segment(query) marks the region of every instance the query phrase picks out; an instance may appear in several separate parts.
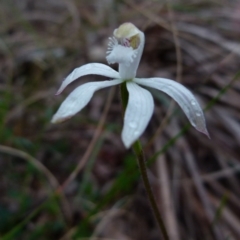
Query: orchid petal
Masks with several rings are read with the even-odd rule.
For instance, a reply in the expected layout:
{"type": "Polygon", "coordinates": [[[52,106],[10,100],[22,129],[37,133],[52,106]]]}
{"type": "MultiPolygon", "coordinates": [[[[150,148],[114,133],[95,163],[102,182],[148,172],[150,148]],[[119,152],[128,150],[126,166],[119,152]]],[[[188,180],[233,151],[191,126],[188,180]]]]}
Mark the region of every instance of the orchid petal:
{"type": "Polygon", "coordinates": [[[116,85],[121,83],[122,81],[123,80],[115,79],[117,80],[106,81],[96,82],[92,82],[84,84],[78,87],[72,92],[69,95],[61,105],[57,112],[53,117],[51,121],[53,123],[58,123],[64,121],[68,119],[77,113],[88,104],[94,93],[96,91],[103,88],[116,85]]]}
{"type": "Polygon", "coordinates": [[[149,87],[157,89],[167,94],[171,97],[177,102],[184,112],[189,120],[192,126],[209,137],[209,134],[207,130],[204,115],[202,110],[199,104],[196,99],[193,95],[189,90],[179,83],[175,81],[163,78],[147,78],[145,79],[134,79],[134,82],[149,87]]]}
{"type": "Polygon", "coordinates": [[[62,84],[56,95],[60,94],[66,87],[68,85],[75,80],[83,76],[92,74],[93,75],[99,75],[115,79],[121,78],[120,77],[119,73],[108,66],[100,63],[90,63],[74,69],[66,78],[62,83],[62,84]]]}
{"type": "Polygon", "coordinates": [[[153,98],[150,92],[139,86],[133,82],[127,82],[127,89],[129,93],[128,105],[127,106],[124,118],[124,126],[122,132],[122,139],[124,144],[126,148],[129,148],[142,134],[146,128],[153,113],[154,105],[153,98]]]}

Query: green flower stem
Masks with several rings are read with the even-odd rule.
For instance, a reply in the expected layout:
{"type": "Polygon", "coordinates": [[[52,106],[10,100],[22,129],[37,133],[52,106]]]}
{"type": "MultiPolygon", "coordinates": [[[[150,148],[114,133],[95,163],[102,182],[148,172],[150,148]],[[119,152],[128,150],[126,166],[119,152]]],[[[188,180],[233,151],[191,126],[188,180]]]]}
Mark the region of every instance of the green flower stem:
{"type": "MultiPolygon", "coordinates": [[[[139,140],[134,143],[132,147],[137,158],[140,171],[144,184],[146,192],[148,196],[152,210],[155,216],[158,225],[164,238],[164,240],[169,240],[169,238],[162,217],[160,213],[154,196],[151,188],[147,173],[145,157],[144,156],[142,148],[139,140]]],[[[121,84],[121,98],[124,112],[127,106],[128,98],[128,92],[126,86],[126,82],[125,82],[121,84]]]]}

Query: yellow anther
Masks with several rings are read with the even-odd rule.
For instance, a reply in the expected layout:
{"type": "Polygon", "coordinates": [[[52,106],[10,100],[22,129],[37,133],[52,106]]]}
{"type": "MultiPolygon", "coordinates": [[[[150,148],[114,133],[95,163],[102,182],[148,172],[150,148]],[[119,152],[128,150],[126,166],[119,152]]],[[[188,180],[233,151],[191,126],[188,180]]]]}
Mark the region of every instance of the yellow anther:
{"type": "Polygon", "coordinates": [[[119,39],[128,39],[131,47],[134,49],[137,49],[140,43],[140,39],[139,35],[140,31],[136,26],[131,23],[125,23],[121,25],[120,25],[118,29],[115,29],[114,33],[113,33],[116,38],[119,39]]]}

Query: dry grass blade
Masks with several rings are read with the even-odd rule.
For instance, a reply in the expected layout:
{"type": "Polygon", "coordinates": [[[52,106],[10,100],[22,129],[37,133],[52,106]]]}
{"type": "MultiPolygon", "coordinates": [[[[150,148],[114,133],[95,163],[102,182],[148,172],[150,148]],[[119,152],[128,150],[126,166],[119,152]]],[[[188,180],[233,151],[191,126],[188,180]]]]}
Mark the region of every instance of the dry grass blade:
{"type": "MultiPolygon", "coordinates": [[[[201,200],[206,212],[209,222],[210,224],[213,220],[214,214],[214,212],[211,206],[208,196],[201,180],[201,178],[193,157],[190,150],[186,144],[187,143],[182,142],[183,146],[182,145],[183,152],[187,153],[185,155],[188,167],[191,174],[201,200]]],[[[214,226],[213,228],[215,235],[216,238],[220,240],[223,239],[222,234],[220,230],[219,226],[214,226]]]]}
{"type": "Polygon", "coordinates": [[[4,120],[5,125],[6,124],[13,119],[18,118],[21,113],[30,105],[36,102],[37,101],[41,100],[53,95],[54,91],[53,89],[49,89],[51,90],[47,90],[41,91],[26,99],[15,107],[10,111],[9,111],[4,120]]]}
{"type": "MultiPolygon", "coordinates": [[[[235,235],[231,236],[232,234],[229,232],[228,231],[226,235],[230,236],[234,239],[239,239],[240,235],[240,230],[239,225],[240,227],[240,222],[238,216],[233,212],[226,206],[225,206],[222,211],[221,216],[222,221],[225,221],[230,228],[231,229],[232,229],[237,236],[237,238],[236,238],[233,236],[235,235]]],[[[220,201],[217,199],[213,197],[214,198],[211,198],[213,204],[216,209],[220,205],[220,201]]]]}
{"type": "Polygon", "coordinates": [[[240,44],[236,42],[231,42],[226,40],[216,33],[205,28],[190,24],[182,23],[180,23],[176,25],[180,31],[187,32],[193,34],[210,41],[214,42],[214,43],[219,45],[225,49],[236,54],[240,55],[240,44]]]}
{"type": "MultiPolygon", "coordinates": [[[[160,181],[161,185],[160,186],[159,185],[161,194],[160,193],[161,199],[159,208],[164,212],[165,221],[166,223],[166,227],[168,231],[169,236],[171,240],[179,240],[180,238],[176,216],[175,209],[174,210],[173,196],[171,193],[170,179],[169,178],[167,166],[165,156],[161,156],[157,158],[157,172],[158,178],[160,181]]],[[[157,141],[156,140],[155,145],[156,150],[161,148],[160,143],[161,142],[157,141]]]]}

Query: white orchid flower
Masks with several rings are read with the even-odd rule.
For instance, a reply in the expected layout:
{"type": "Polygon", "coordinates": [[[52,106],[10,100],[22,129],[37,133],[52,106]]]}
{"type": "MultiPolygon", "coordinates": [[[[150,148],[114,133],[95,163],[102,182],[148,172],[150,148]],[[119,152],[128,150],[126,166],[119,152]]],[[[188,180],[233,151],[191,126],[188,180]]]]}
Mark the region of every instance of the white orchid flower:
{"type": "Polygon", "coordinates": [[[148,124],[153,113],[154,105],[153,97],[149,91],[141,87],[142,86],[157,89],[165,93],[174,99],[180,106],[192,125],[199,131],[209,136],[206,126],[203,112],[199,104],[191,92],[182,85],[175,81],[163,78],[136,78],[136,73],[143,51],[145,39],[144,33],[131,23],[123,23],[119,28],[114,30],[113,36],[110,40],[106,58],[109,64],[115,63],[119,63],[119,73],[108,66],[100,63],[90,63],[75,69],[63,82],[57,94],[59,94],[71,83],[75,80],[83,76],[91,74],[105,76],[113,80],[110,80],[86,83],[76,88],[65,100],[61,105],[57,112],[52,119],[52,123],[56,123],[61,122],[73,116],[85,107],[93,96],[94,92],[100,89],[112,86],[126,82],[126,86],[129,94],[128,102],[124,118],[124,123],[122,133],[122,141],[127,149],[142,135],[148,124]]]}

